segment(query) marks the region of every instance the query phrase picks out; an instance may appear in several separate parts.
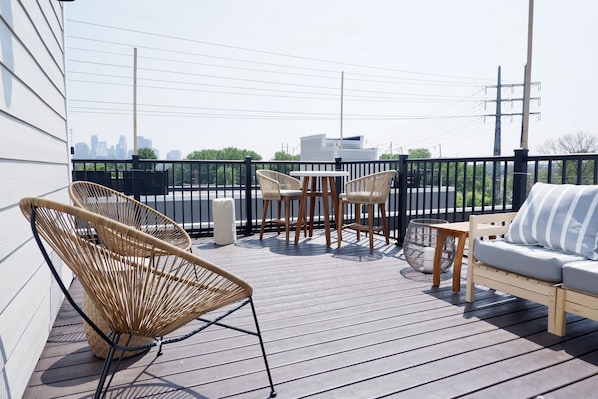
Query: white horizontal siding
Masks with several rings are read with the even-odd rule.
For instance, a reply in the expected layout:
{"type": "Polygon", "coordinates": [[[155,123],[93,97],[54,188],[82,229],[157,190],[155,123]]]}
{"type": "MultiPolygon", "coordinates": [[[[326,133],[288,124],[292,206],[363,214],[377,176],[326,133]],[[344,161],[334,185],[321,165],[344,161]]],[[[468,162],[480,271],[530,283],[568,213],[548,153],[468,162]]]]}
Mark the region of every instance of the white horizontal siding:
{"type": "Polygon", "coordinates": [[[65,137],[66,129],[66,120],[46,104],[32,91],[21,82],[14,77],[11,72],[2,67],[0,74],[2,74],[2,79],[0,79],[0,91],[4,94],[0,99],[0,111],[12,116],[28,124],[56,137],[65,137]]]}
{"type": "MultiPolygon", "coordinates": [[[[52,0],[0,0],[0,144],[0,277],[3,287],[0,291],[0,397],[15,398],[21,397],[42,351],[54,319],[62,300],[62,295],[50,273],[32,236],[31,230],[18,205],[18,201],[25,196],[41,196],[68,203],[67,187],[70,180],[70,170],[67,135],[64,65],[63,13],[62,4],[52,0]]],[[[56,264],[68,285],[71,281],[72,274],[58,258],[56,264]]]]}
{"type": "MultiPolygon", "coordinates": [[[[38,36],[48,50],[48,54],[52,57],[54,65],[62,66],[62,54],[64,50],[61,44],[61,31],[52,31],[52,26],[48,23],[52,20],[55,20],[53,13],[45,15],[44,11],[48,12],[52,10],[48,7],[43,7],[35,0],[21,0],[21,3],[30,19],[38,22],[34,27],[38,34],[38,36]]],[[[54,28],[59,28],[59,25],[55,25],[54,28]]]]}
{"type": "Polygon", "coordinates": [[[5,115],[4,117],[0,117],[0,130],[2,137],[2,145],[0,145],[0,159],[15,160],[27,160],[33,162],[58,163],[66,163],[68,155],[68,144],[65,139],[43,134],[36,129],[34,129],[9,116],[5,115]]]}
{"type": "MultiPolygon", "coordinates": [[[[64,53],[61,48],[59,53],[51,54],[37,30],[40,25],[47,25],[46,19],[38,20],[33,20],[36,22],[35,26],[31,25],[31,20],[26,10],[22,7],[20,2],[12,1],[11,13],[13,17],[5,19],[14,33],[13,42],[16,38],[28,51],[44,73],[49,81],[53,82],[62,92],[62,97],[64,98],[65,85],[64,78],[64,62],[59,61],[64,58],[64,53]]],[[[34,77],[25,76],[26,81],[34,77]]],[[[53,15],[48,18],[56,18],[53,15]]],[[[4,16],[4,11],[0,10],[4,16]]],[[[61,32],[55,33],[61,35],[61,32]]]]}
{"type": "Polygon", "coordinates": [[[42,350],[55,317],[56,311],[51,309],[61,302],[61,298],[56,288],[49,290],[48,285],[49,279],[44,275],[40,274],[32,279],[15,298],[11,306],[11,311],[3,318],[0,314],[0,323],[10,322],[11,327],[3,337],[7,358],[3,372],[6,379],[4,383],[10,390],[7,397],[19,398],[27,387],[32,371],[31,365],[35,366],[40,357],[40,346],[42,350]],[[11,330],[20,334],[10,334],[11,330]]]}
{"type": "MultiPolygon", "coordinates": [[[[69,165],[44,164],[40,163],[38,164],[16,163],[4,161],[0,161],[0,186],[3,187],[3,194],[0,198],[0,210],[17,204],[20,199],[27,196],[45,196],[57,190],[63,190],[62,198],[64,202],[68,202],[66,191],[69,175],[69,165]]],[[[2,257],[3,248],[0,248],[0,260],[2,257]]]]}
{"type": "Polygon", "coordinates": [[[0,317],[4,317],[5,311],[10,305],[14,297],[18,294],[18,290],[22,289],[33,277],[41,269],[49,274],[49,270],[44,263],[42,255],[37,246],[33,238],[26,220],[22,215],[21,219],[18,223],[20,227],[19,235],[23,241],[20,247],[15,248],[10,255],[10,263],[3,264],[0,274],[1,278],[6,282],[10,281],[12,284],[5,284],[2,290],[0,290],[0,317]]]}
{"type": "MultiPolygon", "coordinates": [[[[6,79],[13,79],[20,80],[22,86],[26,86],[39,100],[48,104],[47,106],[63,117],[64,113],[64,91],[48,80],[46,73],[18,39],[14,37],[8,27],[4,24],[0,24],[0,35],[11,39],[4,40],[2,51],[5,51],[10,59],[3,64],[6,71],[2,71],[2,80],[9,90],[11,84],[13,87],[16,83],[9,83],[6,79]]],[[[12,96],[6,96],[11,94],[8,90],[3,92],[5,105],[9,109],[12,103],[12,96]]]]}

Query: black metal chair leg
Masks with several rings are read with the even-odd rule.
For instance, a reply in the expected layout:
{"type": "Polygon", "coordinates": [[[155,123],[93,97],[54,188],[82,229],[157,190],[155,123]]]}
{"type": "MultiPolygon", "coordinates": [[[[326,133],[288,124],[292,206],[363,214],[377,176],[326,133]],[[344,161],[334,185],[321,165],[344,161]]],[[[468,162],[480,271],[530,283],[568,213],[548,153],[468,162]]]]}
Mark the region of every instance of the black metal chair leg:
{"type": "Polygon", "coordinates": [[[270,369],[267,358],[265,348],[262,337],[261,332],[258,321],[257,316],[251,296],[249,299],[251,306],[254,319],[256,327],[256,330],[262,352],[263,357],[265,364],[268,377],[271,390],[269,398],[275,398],[277,395],[276,391],[275,391],[273,382],[270,369]]]}
{"type": "Polygon", "coordinates": [[[120,337],[120,334],[115,334],[115,337],[113,339],[113,343],[110,347],[108,352],[106,356],[102,371],[94,397],[94,399],[99,399],[106,396],[106,390],[102,397],[102,393],[105,383],[106,379],[108,375],[112,361],[115,351],[115,345],[118,341],[120,337]]]}

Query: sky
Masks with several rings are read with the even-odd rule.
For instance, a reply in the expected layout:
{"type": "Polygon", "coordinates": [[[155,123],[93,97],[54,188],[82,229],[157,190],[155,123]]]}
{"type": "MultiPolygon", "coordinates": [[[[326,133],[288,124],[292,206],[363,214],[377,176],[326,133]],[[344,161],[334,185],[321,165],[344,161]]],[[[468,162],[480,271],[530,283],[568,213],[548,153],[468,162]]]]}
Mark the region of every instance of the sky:
{"type": "MultiPolygon", "coordinates": [[[[105,0],[99,1],[79,0],[65,4],[66,24],[67,111],[72,143],[87,142],[92,134],[113,145],[125,134],[130,148],[133,144],[134,52],[137,48],[137,135],[151,139],[163,159],[169,150],[180,150],[183,156],[197,150],[233,147],[255,151],[268,161],[278,151],[299,154],[301,137],[322,133],[332,138],[363,135],[366,147],[378,148],[378,153],[405,153],[414,148],[427,148],[434,157],[492,156],[494,149],[498,67],[501,71],[501,154],[509,156],[520,147],[524,72],[527,56],[529,2],[524,0],[368,0],[192,0],[105,0]]],[[[598,136],[598,26],[595,22],[598,6],[596,0],[535,0],[533,21],[532,69],[531,112],[528,137],[530,154],[536,153],[544,142],[579,131],[598,136]]]]}

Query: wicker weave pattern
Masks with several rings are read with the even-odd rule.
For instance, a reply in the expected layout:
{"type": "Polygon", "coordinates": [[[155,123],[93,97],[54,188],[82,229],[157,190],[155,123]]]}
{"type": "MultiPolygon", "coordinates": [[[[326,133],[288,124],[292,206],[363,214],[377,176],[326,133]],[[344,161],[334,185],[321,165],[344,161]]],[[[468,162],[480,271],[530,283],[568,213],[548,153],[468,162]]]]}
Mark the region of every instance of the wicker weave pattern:
{"type": "Polygon", "coordinates": [[[23,198],[20,203],[21,209],[26,218],[30,219],[32,210],[36,212],[36,229],[78,278],[94,306],[112,331],[149,337],[161,337],[169,334],[205,313],[250,296],[253,289],[240,278],[189,252],[133,228],[80,208],[41,198],[23,198]],[[116,251],[107,249],[107,242],[117,243],[116,251]],[[148,251],[156,255],[147,258],[148,251]]]}
{"type": "Polygon", "coordinates": [[[390,182],[396,175],[396,170],[390,170],[371,174],[349,181],[345,185],[345,192],[339,196],[339,208],[341,217],[337,219],[338,248],[340,248],[342,239],[342,229],[352,229],[356,231],[357,236],[357,240],[360,240],[360,231],[368,232],[370,251],[374,249],[373,232],[383,230],[387,244],[389,244],[389,238],[388,223],[386,215],[385,203],[388,197],[390,190],[390,182]],[[368,220],[366,224],[361,224],[360,219],[360,211],[358,207],[355,212],[355,223],[352,223],[344,225],[342,219],[344,204],[367,205],[368,220]],[[382,220],[382,226],[374,226],[374,205],[378,205],[382,220]]]}
{"type": "Polygon", "coordinates": [[[395,170],[376,173],[355,179],[350,181],[345,184],[345,189],[344,198],[349,202],[363,204],[377,204],[385,202],[388,197],[390,190],[390,181],[397,175],[395,170]]]}
{"type": "Polygon", "coordinates": [[[184,229],[171,219],[140,202],[117,191],[98,184],[86,181],[75,181],[69,187],[69,195],[75,205],[137,229],[185,250],[189,250],[191,246],[191,239],[184,229]]]}
{"type": "Polygon", "coordinates": [[[301,195],[301,184],[300,180],[285,174],[270,170],[263,169],[255,171],[259,183],[262,194],[263,200],[281,200],[283,196],[296,195],[301,195]]]}
{"type": "Polygon", "coordinates": [[[295,178],[285,174],[270,170],[263,169],[255,171],[259,183],[264,203],[260,233],[260,239],[262,239],[264,233],[265,225],[268,221],[266,219],[268,208],[270,201],[277,201],[277,212],[278,218],[268,222],[277,225],[277,230],[280,234],[280,226],[285,225],[286,242],[289,243],[289,236],[290,226],[295,224],[291,222],[290,213],[291,200],[300,200],[302,195],[301,181],[295,178]],[[285,216],[284,221],[281,217],[281,210],[283,201],[285,204],[285,216]]]}

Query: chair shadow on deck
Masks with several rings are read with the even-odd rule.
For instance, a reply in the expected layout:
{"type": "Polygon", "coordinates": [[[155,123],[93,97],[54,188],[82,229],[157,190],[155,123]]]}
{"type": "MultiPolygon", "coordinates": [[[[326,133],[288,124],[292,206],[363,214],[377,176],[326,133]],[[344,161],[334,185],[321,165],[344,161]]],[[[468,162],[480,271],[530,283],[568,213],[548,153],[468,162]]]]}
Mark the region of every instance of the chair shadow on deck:
{"type": "MultiPolygon", "coordinates": [[[[88,382],[95,382],[98,378],[98,373],[100,373],[105,360],[95,357],[92,353],[87,345],[62,356],[52,364],[41,374],[40,379],[44,385],[60,387],[75,386],[88,382]],[[75,370],[68,373],[69,379],[64,379],[65,371],[70,369],[75,370]]],[[[152,353],[147,352],[143,354],[138,354],[122,360],[120,369],[125,370],[137,363],[145,356],[152,356],[152,353]]],[[[94,390],[96,386],[90,385],[90,391],[94,390]]],[[[81,335],[84,336],[81,325],[81,335]]],[[[93,392],[90,392],[90,397],[93,397],[93,392]]],[[[149,364],[154,363],[152,360],[149,364]]]]}
{"type": "MultiPolygon", "coordinates": [[[[148,397],[158,397],[166,399],[209,399],[209,398],[187,387],[162,379],[163,383],[146,383],[138,381],[152,365],[157,357],[151,351],[144,354],[139,354],[122,360],[120,370],[126,370],[136,366],[140,368],[136,378],[126,382],[126,384],[108,388],[107,397],[129,398],[148,397]],[[146,365],[139,362],[142,360],[147,361],[146,356],[153,357],[146,365]]],[[[97,378],[97,373],[102,369],[103,361],[92,355],[88,347],[85,347],[72,352],[62,357],[41,374],[41,382],[45,385],[59,387],[77,386],[88,382],[93,383],[97,378]],[[75,378],[64,379],[64,370],[69,367],[77,367],[80,374],[75,378]],[[90,362],[89,358],[94,358],[90,362]]],[[[88,395],[81,398],[90,398],[94,396],[92,384],[88,395]]]]}
{"type": "Polygon", "coordinates": [[[184,387],[166,383],[162,384],[145,384],[135,384],[131,386],[114,388],[109,390],[110,397],[119,398],[150,398],[173,399],[211,399],[208,397],[200,394],[184,387]]]}
{"type": "MultiPolygon", "coordinates": [[[[335,248],[325,245],[324,236],[324,231],[316,230],[313,237],[303,238],[296,244],[286,244],[283,239],[277,238],[276,234],[266,237],[262,240],[265,247],[269,248],[271,252],[279,255],[294,256],[315,256],[329,254],[336,259],[345,260],[355,262],[367,262],[376,261],[388,257],[398,257],[400,250],[395,244],[386,245],[388,244],[380,245],[383,241],[377,242],[381,239],[376,236],[376,248],[371,252],[367,246],[366,249],[355,240],[346,240],[344,246],[340,248],[335,248]]],[[[248,240],[235,245],[241,246],[252,245],[247,243],[255,240],[248,240]]]]}

